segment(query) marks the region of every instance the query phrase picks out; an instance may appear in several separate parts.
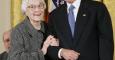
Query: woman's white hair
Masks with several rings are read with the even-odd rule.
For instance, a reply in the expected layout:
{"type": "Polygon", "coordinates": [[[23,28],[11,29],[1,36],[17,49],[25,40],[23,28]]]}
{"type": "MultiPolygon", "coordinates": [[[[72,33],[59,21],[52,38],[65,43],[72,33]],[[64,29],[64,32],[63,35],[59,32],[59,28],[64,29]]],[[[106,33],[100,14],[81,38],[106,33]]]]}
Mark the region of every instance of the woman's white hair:
{"type": "MultiPolygon", "coordinates": [[[[23,14],[25,15],[27,7],[28,7],[29,0],[22,0],[22,2],[21,9],[23,14]]],[[[37,0],[40,1],[44,4],[44,9],[46,9],[46,5],[44,0],[37,0]]]]}

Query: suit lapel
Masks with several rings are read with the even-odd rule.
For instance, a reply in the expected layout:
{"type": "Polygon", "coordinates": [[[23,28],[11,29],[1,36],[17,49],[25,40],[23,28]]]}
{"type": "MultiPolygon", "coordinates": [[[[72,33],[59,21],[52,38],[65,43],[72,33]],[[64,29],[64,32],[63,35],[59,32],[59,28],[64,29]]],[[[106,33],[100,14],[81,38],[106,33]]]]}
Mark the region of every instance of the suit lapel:
{"type": "Polygon", "coordinates": [[[68,18],[67,17],[69,16],[67,15],[67,5],[65,4],[63,6],[61,6],[58,11],[58,14],[57,15],[58,15],[57,17],[58,17],[55,24],[57,25],[57,27],[61,34],[61,35],[60,37],[62,37],[62,40],[66,40],[66,41],[64,41],[64,43],[66,42],[67,44],[64,45],[68,45],[69,47],[71,47],[71,48],[74,47],[72,46],[73,42],[72,41],[74,40],[72,38],[71,30],[70,30],[69,23],[68,23],[68,18]],[[64,38],[64,39],[63,39],[64,38]],[[68,44],[69,44],[69,45],[68,44]]]}
{"type": "Polygon", "coordinates": [[[75,33],[74,31],[74,37],[72,37],[71,31],[68,20],[67,16],[68,18],[67,11],[67,5],[65,4],[62,6],[61,7],[59,10],[57,16],[58,14],[57,18],[58,17],[56,20],[55,25],[57,25],[57,27],[59,30],[61,34],[61,37],[65,39],[61,39],[63,40],[67,40],[63,42],[69,43],[68,44],[68,46],[72,48],[70,49],[74,49],[77,48],[81,41],[80,42],[80,37],[81,37],[84,30],[85,30],[85,27],[87,23],[88,18],[87,20],[87,14],[86,9],[85,0],[82,0],[80,5],[77,17],[75,25],[75,31],[74,29],[75,33]]]}
{"type": "Polygon", "coordinates": [[[69,22],[67,16],[68,18],[67,8],[67,4],[65,9],[64,7],[64,14],[62,18],[64,18],[63,22],[65,23],[64,26],[65,24],[65,28],[64,32],[66,29],[66,32],[67,30],[66,35],[68,35],[68,37],[72,38],[71,28],[70,27],[69,22]],[[64,22],[64,20],[65,20],[65,21],[64,22]]]}
{"type": "Polygon", "coordinates": [[[78,46],[80,43],[80,38],[82,35],[85,29],[86,23],[87,25],[87,19],[88,21],[87,17],[87,13],[86,10],[87,10],[85,2],[85,0],[81,0],[81,2],[78,13],[75,25],[75,29],[74,32],[75,30],[74,35],[74,46],[77,47],[78,47],[78,46]]]}

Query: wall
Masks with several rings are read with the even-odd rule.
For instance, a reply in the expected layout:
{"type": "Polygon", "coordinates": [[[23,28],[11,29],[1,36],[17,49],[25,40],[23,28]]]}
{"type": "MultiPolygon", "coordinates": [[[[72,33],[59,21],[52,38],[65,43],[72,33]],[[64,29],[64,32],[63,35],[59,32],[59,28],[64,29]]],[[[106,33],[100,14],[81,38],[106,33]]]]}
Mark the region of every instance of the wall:
{"type": "Polygon", "coordinates": [[[4,51],[2,40],[2,36],[3,32],[9,29],[10,27],[10,0],[0,0],[0,54],[3,50],[4,51]]]}

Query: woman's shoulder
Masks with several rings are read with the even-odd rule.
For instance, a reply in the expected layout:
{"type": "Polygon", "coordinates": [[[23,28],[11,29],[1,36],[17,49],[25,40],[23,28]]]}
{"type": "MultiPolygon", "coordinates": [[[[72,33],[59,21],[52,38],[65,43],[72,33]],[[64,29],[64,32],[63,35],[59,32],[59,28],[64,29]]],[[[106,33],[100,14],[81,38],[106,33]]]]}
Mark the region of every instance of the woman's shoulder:
{"type": "Polygon", "coordinates": [[[21,22],[14,27],[12,28],[12,32],[23,32],[23,30],[24,30],[26,26],[25,21],[23,21],[21,22]]]}

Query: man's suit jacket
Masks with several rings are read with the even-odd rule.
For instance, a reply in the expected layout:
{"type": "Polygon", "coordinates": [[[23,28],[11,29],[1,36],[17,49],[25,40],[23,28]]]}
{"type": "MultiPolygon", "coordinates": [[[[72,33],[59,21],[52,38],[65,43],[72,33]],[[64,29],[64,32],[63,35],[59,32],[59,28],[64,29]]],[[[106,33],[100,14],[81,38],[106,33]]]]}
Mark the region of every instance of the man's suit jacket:
{"type": "Polygon", "coordinates": [[[59,40],[60,44],[60,46],[58,47],[51,47],[51,45],[48,49],[48,54],[53,60],[57,60],[58,58],[58,52],[60,48],[62,48],[71,49],[76,51],[80,53],[79,60],[112,60],[113,58],[113,37],[112,26],[110,16],[107,10],[107,9],[103,3],[98,2],[94,1],[82,0],[81,3],[78,13],[77,20],[76,18],[75,28],[74,37],[72,37],[72,36],[68,21],[67,9],[67,5],[65,4],[64,4],[56,9],[52,12],[50,13],[49,18],[48,27],[49,25],[49,34],[55,35],[59,40]]]}
{"type": "Polygon", "coordinates": [[[6,51],[2,53],[0,55],[0,60],[7,60],[8,53],[6,51]]]}

